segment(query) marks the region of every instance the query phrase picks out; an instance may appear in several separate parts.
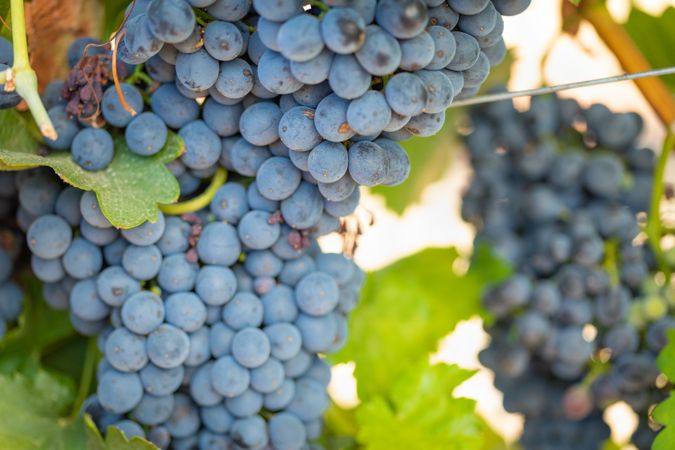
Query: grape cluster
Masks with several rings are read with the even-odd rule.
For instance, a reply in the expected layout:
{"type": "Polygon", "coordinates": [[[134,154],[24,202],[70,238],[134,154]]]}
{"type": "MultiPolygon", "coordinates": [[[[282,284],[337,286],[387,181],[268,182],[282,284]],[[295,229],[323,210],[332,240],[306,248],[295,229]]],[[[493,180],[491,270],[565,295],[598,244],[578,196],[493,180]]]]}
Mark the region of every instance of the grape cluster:
{"type": "MultiPolygon", "coordinates": [[[[138,0],[127,9],[128,17],[118,49],[119,57],[129,64],[143,64],[151,79],[162,84],[151,96],[151,110],[133,119],[125,131],[128,144],[135,152],[155,152],[163,143],[165,129],[176,130],[186,143],[185,155],[171,166],[185,194],[197,189],[200,180],[211,175],[219,164],[231,171],[255,179],[261,196],[273,201],[282,201],[282,217],[294,228],[303,229],[318,225],[322,211],[338,207],[347,212],[358,202],[358,185],[395,185],[404,181],[410,171],[407,154],[396,141],[435,134],[443,124],[445,111],[453,99],[473,95],[488,75],[489,67],[500,62],[504,54],[502,15],[522,13],[530,1],[456,1],[388,0],[305,2],[298,0],[271,1],[267,0],[138,0]],[[306,204],[302,219],[286,215],[285,205],[306,204]]],[[[130,88],[130,102],[137,97],[130,88]]]]}
{"type": "Polygon", "coordinates": [[[30,224],[26,232],[35,275],[44,282],[44,299],[54,308],[69,309],[74,327],[85,335],[98,335],[103,358],[98,369],[98,392],[84,407],[103,431],[110,425],[118,426],[127,436],[144,436],[162,448],[241,449],[302,449],[322,431],[321,417],[329,402],[326,390],[331,370],[319,355],[338,350],[345,342],[347,330],[346,315],[356,306],[364,274],[353,262],[338,254],[322,253],[312,235],[302,234],[280,222],[277,204],[259,196],[253,183],[248,189],[238,182],[228,182],[220,188],[208,208],[181,216],[159,216],[156,222],[120,231],[112,227],[100,210],[95,194],[61,186],[48,174],[37,171],[22,190],[40,191],[43,195],[33,195],[31,206],[42,211],[30,224]]]}
{"type": "Polygon", "coordinates": [[[657,387],[656,355],[666,342],[665,332],[675,325],[668,313],[673,298],[667,287],[660,287],[652,277],[656,262],[640,231],[640,220],[648,212],[655,159],[653,150],[638,147],[637,140],[642,128],[642,119],[635,113],[615,113],[599,103],[583,109],[575,101],[552,96],[533,98],[529,109],[519,113],[509,101],[497,103],[472,111],[472,132],[465,138],[475,175],[463,198],[462,215],[477,228],[476,245],[488,244],[517,270],[513,276],[484,292],[483,303],[497,321],[488,329],[493,341],[481,356],[485,365],[496,371],[496,386],[503,390],[506,409],[527,415],[523,444],[527,448],[597,448],[606,433],[588,432],[586,443],[561,441],[567,422],[583,419],[621,399],[642,415],[664,395],[657,387]],[[558,406],[531,409],[520,398],[533,385],[540,385],[544,391],[564,390],[558,406]],[[557,424],[553,427],[542,427],[543,417],[557,424]]]}
{"type": "Polygon", "coordinates": [[[11,172],[0,172],[0,339],[7,333],[10,324],[16,322],[22,310],[23,302],[23,291],[17,283],[12,279],[17,271],[17,261],[20,257],[23,244],[21,234],[17,229],[13,216],[17,201],[16,176],[11,172]]]}

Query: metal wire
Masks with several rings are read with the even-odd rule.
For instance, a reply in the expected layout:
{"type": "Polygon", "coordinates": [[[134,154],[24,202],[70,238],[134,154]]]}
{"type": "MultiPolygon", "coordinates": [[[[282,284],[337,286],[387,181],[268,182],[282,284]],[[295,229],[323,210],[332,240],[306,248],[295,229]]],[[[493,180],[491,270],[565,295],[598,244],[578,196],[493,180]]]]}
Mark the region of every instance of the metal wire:
{"type": "Polygon", "coordinates": [[[663,68],[646,71],[631,73],[589,80],[575,82],[539,88],[516,91],[495,93],[456,101],[451,104],[449,108],[488,103],[520,97],[526,97],[553,93],[557,92],[585,87],[624,81],[675,74],[675,66],[673,67],[663,68]]]}

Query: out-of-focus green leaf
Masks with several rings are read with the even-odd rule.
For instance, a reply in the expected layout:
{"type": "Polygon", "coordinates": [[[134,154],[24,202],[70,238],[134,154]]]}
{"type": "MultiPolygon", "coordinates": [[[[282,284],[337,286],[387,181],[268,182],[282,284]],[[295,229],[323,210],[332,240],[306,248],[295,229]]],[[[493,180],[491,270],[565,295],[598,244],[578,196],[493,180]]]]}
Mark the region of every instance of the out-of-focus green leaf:
{"type": "Polygon", "coordinates": [[[463,398],[453,398],[452,393],[457,386],[473,375],[473,372],[444,364],[429,366],[428,358],[422,358],[418,363],[412,365],[395,380],[387,394],[375,396],[364,403],[357,409],[357,419],[359,426],[357,438],[366,450],[406,450],[410,449],[443,450],[459,449],[464,450],[480,449],[482,444],[482,432],[481,421],[474,413],[475,401],[463,398]]]}
{"type": "MultiPolygon", "coordinates": [[[[672,49],[675,48],[675,7],[669,7],[659,16],[653,16],[633,6],[628,20],[625,24],[625,28],[645,57],[654,68],[662,68],[675,66],[675,54],[672,49]]],[[[675,90],[675,75],[661,77],[671,90],[675,90]]]]}
{"type": "Polygon", "coordinates": [[[671,382],[675,380],[675,330],[670,330],[667,332],[668,340],[668,344],[663,348],[659,354],[657,361],[659,369],[666,375],[671,382]]]}
{"type": "Polygon", "coordinates": [[[578,6],[579,5],[581,0],[568,0],[570,3],[576,6],[578,6]]]}
{"type": "Polygon", "coordinates": [[[675,448],[675,395],[671,392],[670,396],[656,407],[653,412],[653,417],[655,421],[666,426],[658,434],[652,446],[652,450],[670,450],[675,448]]]}
{"type": "Polygon", "coordinates": [[[84,428],[81,420],[76,419],[72,420],[64,417],[74,397],[74,386],[65,380],[38,368],[34,376],[30,377],[22,374],[0,375],[0,450],[85,450],[84,428]]]}
{"type": "Polygon", "coordinates": [[[17,370],[28,364],[39,355],[49,353],[61,342],[77,336],[72,326],[67,312],[53,310],[42,300],[41,283],[33,276],[25,276],[20,280],[25,293],[23,305],[23,311],[17,327],[9,332],[5,339],[0,342],[0,373],[8,374],[17,370]]]}
{"type": "Polygon", "coordinates": [[[451,332],[458,322],[483,313],[480,303],[480,293],[485,280],[479,270],[463,276],[456,275],[453,269],[453,263],[457,257],[457,251],[451,248],[428,249],[399,261],[379,271],[369,274],[362,295],[361,303],[353,312],[350,322],[350,338],[345,348],[331,359],[337,362],[354,361],[359,397],[364,400],[387,391],[392,383],[409,365],[436,349],[439,339],[451,332]]]}
{"type": "Polygon", "coordinates": [[[170,133],[167,143],[158,154],[148,157],[138,156],[128,149],[123,136],[115,136],[115,156],[110,165],[104,170],[93,172],[86,171],[73,161],[69,152],[54,151],[42,156],[40,143],[35,140],[26,127],[26,123],[20,115],[11,110],[0,111],[0,160],[7,168],[20,169],[41,166],[51,167],[64,181],[83,190],[91,190],[95,191],[103,212],[113,225],[120,228],[128,228],[137,226],[147,221],[156,221],[158,214],[158,204],[167,204],[177,201],[180,192],[178,182],[166,167],[165,164],[179,157],[185,151],[182,139],[174,133],[170,133]]]}
{"type": "Polygon", "coordinates": [[[139,437],[134,437],[130,440],[116,427],[108,427],[106,433],[105,440],[101,435],[94,423],[89,417],[85,417],[84,420],[86,428],[86,450],[157,450],[156,446],[139,437]]]}
{"type": "Polygon", "coordinates": [[[130,4],[132,0],[99,0],[102,4],[104,17],[103,18],[103,34],[102,38],[105,40],[109,38],[118,28],[124,19],[124,14],[126,7],[130,4]]]}

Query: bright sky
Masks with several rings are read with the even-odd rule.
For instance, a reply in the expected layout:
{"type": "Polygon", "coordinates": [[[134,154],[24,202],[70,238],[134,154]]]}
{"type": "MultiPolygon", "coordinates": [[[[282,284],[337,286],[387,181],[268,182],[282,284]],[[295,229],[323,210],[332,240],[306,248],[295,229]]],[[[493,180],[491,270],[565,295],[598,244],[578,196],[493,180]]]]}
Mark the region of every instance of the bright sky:
{"type": "MultiPolygon", "coordinates": [[[[531,6],[523,15],[505,19],[505,37],[508,47],[514,49],[516,58],[509,89],[524,89],[538,87],[543,81],[549,85],[602,77],[622,73],[621,68],[590,26],[583,24],[576,38],[557,35],[560,28],[560,0],[534,0],[531,6]],[[542,58],[548,45],[552,45],[542,81],[540,67],[542,58]]],[[[427,247],[452,245],[469,252],[474,231],[460,220],[460,195],[470,176],[470,171],[463,157],[452,165],[445,177],[427,188],[420,203],[409,208],[403,216],[399,217],[387,210],[381,198],[366,195],[362,202],[375,216],[376,222],[362,237],[356,256],[357,261],[365,270],[373,270],[427,247]]],[[[640,112],[646,120],[645,144],[655,148],[659,147],[665,132],[631,81],[609,85],[579,89],[564,94],[584,104],[603,102],[613,109],[640,112]]],[[[518,416],[506,413],[501,406],[501,395],[492,385],[492,375],[485,369],[457,389],[456,394],[477,399],[478,409],[494,427],[511,441],[516,440],[521,428],[521,421],[518,416]]],[[[460,324],[456,332],[440,342],[438,354],[433,356],[433,360],[459,364],[468,368],[480,368],[476,354],[489,342],[480,321],[476,319],[460,324]]],[[[331,393],[336,402],[345,406],[354,405],[358,401],[350,364],[334,367],[331,393]]],[[[613,437],[619,442],[625,442],[635,425],[628,408],[619,405],[608,412],[609,421],[620,425],[613,427],[613,437]]],[[[642,8],[656,15],[670,5],[675,6],[675,0],[633,0],[642,8]]],[[[609,0],[608,5],[616,20],[626,20],[631,0],[609,0]]],[[[339,242],[330,238],[323,243],[327,249],[339,251],[339,242]]]]}

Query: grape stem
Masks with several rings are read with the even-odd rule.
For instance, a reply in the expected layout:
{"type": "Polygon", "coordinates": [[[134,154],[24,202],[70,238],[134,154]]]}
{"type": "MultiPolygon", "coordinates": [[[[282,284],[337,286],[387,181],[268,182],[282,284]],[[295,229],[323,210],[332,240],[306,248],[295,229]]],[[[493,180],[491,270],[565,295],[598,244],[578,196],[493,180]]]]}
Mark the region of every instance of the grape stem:
{"type": "Polygon", "coordinates": [[[671,152],[675,149],[675,130],[670,129],[666,137],[655,169],[649,213],[646,229],[647,236],[660,268],[669,278],[670,270],[666,262],[661,246],[661,238],[663,232],[660,213],[660,205],[664,190],[664,178],[666,169],[666,165],[671,152]]]}
{"type": "Polygon", "coordinates": [[[71,411],[71,417],[73,418],[78,416],[82,405],[88,396],[92,383],[98,357],[97,339],[94,337],[90,337],[87,342],[85,357],[78,389],[77,395],[71,411]]]}
{"type": "Polygon", "coordinates": [[[59,137],[39,95],[38,88],[37,76],[30,64],[26,34],[24,5],[23,0],[11,0],[12,34],[14,57],[14,65],[12,69],[5,72],[6,90],[15,88],[17,93],[25,100],[43,136],[53,140],[59,137]],[[12,80],[13,86],[8,82],[12,80]]]}
{"type": "Polygon", "coordinates": [[[219,168],[214,175],[208,188],[200,195],[190,200],[183,202],[167,205],[161,205],[160,208],[162,212],[168,215],[180,215],[188,213],[196,212],[209,205],[219,188],[224,184],[227,179],[227,173],[224,169],[219,168]]]}
{"type": "MultiPolygon", "coordinates": [[[[618,60],[622,67],[628,72],[650,71],[651,66],[640,50],[625,29],[614,21],[604,3],[597,1],[588,1],[579,8],[579,14],[593,26],[599,36],[609,48],[618,60]]],[[[667,88],[661,80],[656,78],[636,80],[637,86],[645,98],[664,124],[668,129],[675,121],[675,101],[667,88]]]]}

